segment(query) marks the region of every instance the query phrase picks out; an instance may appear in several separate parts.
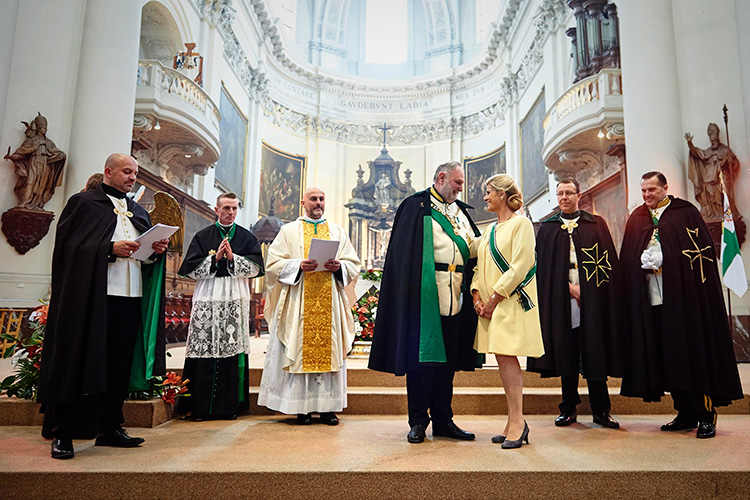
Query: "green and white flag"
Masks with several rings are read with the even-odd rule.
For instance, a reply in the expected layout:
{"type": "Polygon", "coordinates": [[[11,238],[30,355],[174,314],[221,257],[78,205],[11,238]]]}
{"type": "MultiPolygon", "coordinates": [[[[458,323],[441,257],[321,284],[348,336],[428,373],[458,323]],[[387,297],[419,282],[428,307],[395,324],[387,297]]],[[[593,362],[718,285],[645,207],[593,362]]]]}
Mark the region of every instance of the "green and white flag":
{"type": "Polygon", "coordinates": [[[728,197],[724,193],[724,208],[721,251],[721,259],[724,285],[741,298],[748,289],[748,283],[737,237],[735,231],[733,216],[728,201],[728,197]]]}

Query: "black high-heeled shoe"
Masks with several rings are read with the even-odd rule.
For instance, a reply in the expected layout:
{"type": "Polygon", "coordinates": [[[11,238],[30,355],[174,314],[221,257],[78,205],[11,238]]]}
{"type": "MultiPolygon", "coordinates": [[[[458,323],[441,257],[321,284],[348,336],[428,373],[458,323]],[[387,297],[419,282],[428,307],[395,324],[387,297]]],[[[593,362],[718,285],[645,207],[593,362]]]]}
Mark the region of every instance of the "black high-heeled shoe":
{"type": "Polygon", "coordinates": [[[520,448],[524,441],[529,445],[529,441],[528,437],[529,433],[529,429],[528,425],[524,419],[524,428],[522,432],[521,436],[518,440],[512,441],[506,439],[501,446],[504,449],[511,449],[520,448]]]}
{"type": "Polygon", "coordinates": [[[505,442],[507,436],[503,435],[496,435],[491,438],[491,442],[496,444],[505,442]]]}

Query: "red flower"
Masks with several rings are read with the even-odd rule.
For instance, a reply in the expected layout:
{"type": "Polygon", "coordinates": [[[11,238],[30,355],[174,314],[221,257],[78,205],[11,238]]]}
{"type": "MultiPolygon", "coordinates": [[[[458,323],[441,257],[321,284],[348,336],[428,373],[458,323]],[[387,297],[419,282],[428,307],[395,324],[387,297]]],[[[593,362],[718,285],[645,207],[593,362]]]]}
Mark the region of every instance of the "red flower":
{"type": "Polygon", "coordinates": [[[378,301],[378,297],[373,295],[367,298],[367,302],[372,303],[377,303],[378,301]]]}
{"type": "Polygon", "coordinates": [[[175,390],[173,389],[168,389],[161,396],[163,400],[164,401],[169,404],[174,404],[175,402],[175,390]]]}
{"type": "Polygon", "coordinates": [[[171,372],[167,373],[166,378],[163,382],[162,385],[178,386],[182,385],[182,381],[181,376],[178,375],[174,372],[171,372]]]}
{"type": "Polygon", "coordinates": [[[48,308],[49,308],[48,304],[42,304],[33,310],[37,312],[35,321],[42,325],[46,324],[47,320],[48,312],[48,308]]]}

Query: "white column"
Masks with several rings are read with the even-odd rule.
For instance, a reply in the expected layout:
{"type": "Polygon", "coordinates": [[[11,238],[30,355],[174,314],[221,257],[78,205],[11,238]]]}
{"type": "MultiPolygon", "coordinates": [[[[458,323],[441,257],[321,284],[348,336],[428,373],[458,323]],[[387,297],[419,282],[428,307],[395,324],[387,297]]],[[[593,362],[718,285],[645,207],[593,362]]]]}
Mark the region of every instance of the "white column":
{"type": "Polygon", "coordinates": [[[681,117],[680,91],[676,53],[672,0],[652,0],[644,2],[630,0],[618,3],[618,14],[620,21],[621,64],[622,68],[624,117],[627,160],[628,210],[641,204],[640,179],[643,173],[654,170],[662,171],[668,179],[669,193],[684,198],[687,192],[687,184],[685,164],[687,151],[681,117]]]}
{"type": "MultiPolygon", "coordinates": [[[[31,122],[40,111],[48,120],[48,137],[61,150],[69,152],[70,129],[86,0],[37,0],[0,2],[0,107],[0,213],[17,205],[18,199],[13,190],[17,179],[12,163],[1,159],[10,148],[12,152],[23,143],[25,128],[21,121],[31,122]]],[[[57,220],[53,220],[48,233],[36,247],[21,255],[8,243],[4,235],[0,235],[0,307],[25,307],[37,305],[39,298],[48,298],[52,252],[57,220]]],[[[61,186],[45,206],[45,210],[59,214],[65,200],[64,191],[61,186]]],[[[64,172],[74,168],[68,159],[64,172]]]]}
{"type": "Polygon", "coordinates": [[[245,198],[244,203],[249,210],[248,219],[245,225],[255,224],[258,218],[258,213],[260,182],[262,148],[260,131],[262,111],[261,112],[262,105],[251,97],[248,117],[249,135],[246,148],[248,152],[247,156],[245,198]]]}
{"type": "Polygon", "coordinates": [[[67,196],[81,190],[91,174],[102,171],[105,160],[112,152],[130,154],[131,145],[140,34],[141,2],[116,0],[88,0],[86,7],[71,134],[69,164],[75,167],[68,171],[65,182],[65,189],[67,196]]]}
{"type": "MultiPolygon", "coordinates": [[[[15,29],[18,6],[18,0],[11,0],[0,3],[0,67],[10,70],[13,52],[13,43],[15,35],[15,29]]],[[[9,85],[10,75],[10,71],[4,72],[0,73],[0,117],[5,116],[6,99],[9,85]]],[[[0,119],[0,137],[3,137],[3,123],[0,119]]]]}

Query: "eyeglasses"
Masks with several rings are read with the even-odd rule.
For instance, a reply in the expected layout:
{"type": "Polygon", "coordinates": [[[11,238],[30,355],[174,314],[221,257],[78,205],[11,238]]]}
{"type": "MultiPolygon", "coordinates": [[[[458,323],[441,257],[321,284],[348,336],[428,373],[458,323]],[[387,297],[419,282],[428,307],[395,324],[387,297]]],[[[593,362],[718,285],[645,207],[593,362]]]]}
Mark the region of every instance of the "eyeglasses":
{"type": "Polygon", "coordinates": [[[561,198],[562,197],[566,197],[570,198],[574,196],[576,196],[580,193],[568,191],[563,191],[565,192],[557,192],[557,197],[561,198]]]}

